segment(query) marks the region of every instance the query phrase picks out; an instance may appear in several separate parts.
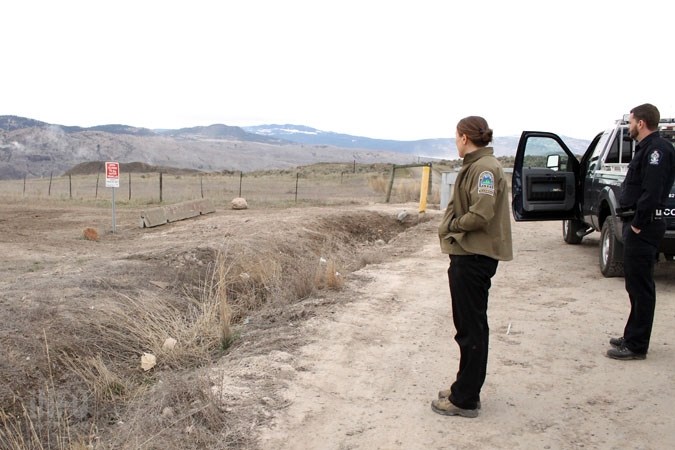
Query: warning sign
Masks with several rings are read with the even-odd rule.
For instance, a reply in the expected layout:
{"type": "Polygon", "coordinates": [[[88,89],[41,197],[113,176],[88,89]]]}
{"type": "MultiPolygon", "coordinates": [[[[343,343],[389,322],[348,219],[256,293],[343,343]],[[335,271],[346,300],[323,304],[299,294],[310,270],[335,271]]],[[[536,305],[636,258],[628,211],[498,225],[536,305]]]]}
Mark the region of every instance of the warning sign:
{"type": "Polygon", "coordinates": [[[119,168],[119,162],[105,162],[106,183],[106,187],[119,188],[119,175],[120,177],[119,168]]]}

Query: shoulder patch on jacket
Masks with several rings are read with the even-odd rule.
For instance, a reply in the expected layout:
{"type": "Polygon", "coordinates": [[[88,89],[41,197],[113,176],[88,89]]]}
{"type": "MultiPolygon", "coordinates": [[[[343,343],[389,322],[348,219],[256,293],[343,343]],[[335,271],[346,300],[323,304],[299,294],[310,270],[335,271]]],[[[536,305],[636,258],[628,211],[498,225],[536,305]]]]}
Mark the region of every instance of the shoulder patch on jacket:
{"type": "Polygon", "coordinates": [[[480,173],[478,181],[478,194],[484,194],[494,196],[495,187],[494,174],[489,171],[484,171],[480,173]]]}
{"type": "Polygon", "coordinates": [[[653,151],[649,156],[649,164],[652,165],[659,165],[660,160],[661,156],[659,150],[653,150],[653,151]]]}

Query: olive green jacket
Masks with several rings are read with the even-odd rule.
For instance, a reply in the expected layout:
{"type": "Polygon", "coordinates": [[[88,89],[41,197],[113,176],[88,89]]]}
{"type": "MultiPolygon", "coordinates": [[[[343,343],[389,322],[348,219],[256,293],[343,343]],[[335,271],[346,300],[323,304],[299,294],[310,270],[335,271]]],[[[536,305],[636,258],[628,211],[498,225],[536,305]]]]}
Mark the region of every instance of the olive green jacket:
{"type": "Polygon", "coordinates": [[[478,254],[504,261],[513,260],[508,184],[501,165],[494,155],[492,147],[484,147],[466,155],[463,161],[463,165],[457,177],[452,196],[439,229],[439,235],[442,253],[457,255],[478,254]]]}

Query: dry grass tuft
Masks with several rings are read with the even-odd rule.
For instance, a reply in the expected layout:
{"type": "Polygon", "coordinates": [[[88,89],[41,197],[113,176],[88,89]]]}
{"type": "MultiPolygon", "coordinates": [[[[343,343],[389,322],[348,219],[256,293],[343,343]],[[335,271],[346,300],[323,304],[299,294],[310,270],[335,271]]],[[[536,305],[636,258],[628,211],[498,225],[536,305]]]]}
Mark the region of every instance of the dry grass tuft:
{"type": "MultiPolygon", "coordinates": [[[[21,404],[21,412],[17,414],[9,414],[0,408],[0,447],[4,450],[48,449],[69,450],[73,448],[67,427],[63,433],[58,430],[51,430],[54,425],[54,418],[39,416],[38,415],[34,421],[31,415],[23,404],[21,404]]],[[[67,418],[62,413],[56,420],[62,425],[67,424],[67,418]]]]}
{"type": "Polygon", "coordinates": [[[435,187],[434,187],[429,194],[428,201],[429,203],[434,204],[440,204],[440,189],[435,187]]]}
{"type": "MultiPolygon", "coordinates": [[[[70,367],[81,367],[85,363],[91,370],[75,370],[87,381],[95,380],[98,387],[93,391],[109,392],[110,372],[102,360],[117,361],[114,365],[138,367],[139,356],[146,352],[151,353],[157,357],[157,368],[181,369],[202,366],[213,361],[232,340],[232,332],[230,326],[232,315],[227,295],[227,267],[222,256],[218,254],[207,268],[206,275],[197,291],[186,290],[184,296],[179,299],[151,294],[144,294],[142,300],[128,295],[119,295],[117,302],[102,305],[97,315],[85,314],[78,320],[78,330],[97,344],[95,348],[98,353],[95,357],[82,361],[71,361],[70,367]],[[164,346],[168,338],[176,340],[175,346],[164,346]]],[[[89,349],[79,348],[78,354],[92,353],[89,349]]],[[[116,392],[126,383],[113,383],[116,392]]]]}
{"type": "Polygon", "coordinates": [[[52,364],[49,347],[46,336],[43,330],[44,340],[44,348],[49,371],[48,377],[45,381],[37,401],[25,403],[19,399],[15,399],[15,405],[1,405],[0,410],[0,422],[2,426],[0,430],[0,448],[9,450],[46,449],[68,450],[79,447],[82,443],[71,435],[71,413],[64,405],[63,399],[58,392],[54,375],[51,370],[52,364]]]}
{"type": "Polygon", "coordinates": [[[126,406],[125,420],[117,424],[114,431],[108,430],[101,436],[101,440],[107,442],[110,449],[204,449],[251,448],[250,427],[254,416],[241,421],[224,411],[219,399],[212,391],[208,378],[200,371],[194,373],[178,372],[166,373],[161,384],[155,384],[144,393],[129,400],[126,406]]]}
{"type": "Polygon", "coordinates": [[[344,284],[344,276],[338,271],[336,261],[330,260],[321,263],[317,269],[315,277],[315,284],[318,289],[323,289],[340,290],[344,284]]]}
{"type": "Polygon", "coordinates": [[[78,375],[83,382],[87,385],[89,390],[94,396],[97,402],[101,403],[108,402],[113,402],[124,397],[129,391],[129,382],[109,369],[100,354],[93,357],[79,358],[74,357],[68,358],[63,358],[63,362],[69,367],[72,372],[78,375]]]}
{"type": "Polygon", "coordinates": [[[228,296],[232,299],[231,314],[238,321],[250,311],[257,310],[272,300],[280,298],[278,293],[282,283],[282,261],[273,257],[263,249],[259,249],[253,245],[237,246],[237,251],[230,247],[224,253],[230,257],[224,265],[223,277],[221,281],[227,291],[228,296]]]}
{"type": "Polygon", "coordinates": [[[415,180],[404,180],[398,185],[397,185],[393,191],[392,196],[399,201],[406,202],[412,202],[419,201],[420,197],[420,185],[419,181],[415,180]]]}
{"type": "Polygon", "coordinates": [[[377,193],[386,194],[388,187],[389,181],[387,177],[383,175],[375,175],[368,178],[368,184],[370,188],[377,193]]]}
{"type": "MultiPolygon", "coordinates": [[[[397,176],[392,187],[391,198],[391,202],[415,202],[420,200],[420,193],[421,191],[420,180],[413,178],[402,178],[403,174],[401,172],[401,176],[397,176]]],[[[386,194],[389,185],[390,179],[383,175],[369,177],[368,185],[377,193],[386,194]]],[[[428,198],[429,203],[440,203],[440,189],[433,186],[428,198]]]]}

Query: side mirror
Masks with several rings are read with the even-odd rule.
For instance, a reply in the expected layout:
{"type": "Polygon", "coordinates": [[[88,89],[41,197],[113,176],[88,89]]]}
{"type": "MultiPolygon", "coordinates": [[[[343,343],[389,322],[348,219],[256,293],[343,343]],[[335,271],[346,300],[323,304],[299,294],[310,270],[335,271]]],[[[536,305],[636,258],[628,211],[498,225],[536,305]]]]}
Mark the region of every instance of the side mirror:
{"type": "Polygon", "coordinates": [[[559,170],[560,162],[560,155],[549,155],[547,156],[546,167],[548,168],[555,171],[559,170]]]}

